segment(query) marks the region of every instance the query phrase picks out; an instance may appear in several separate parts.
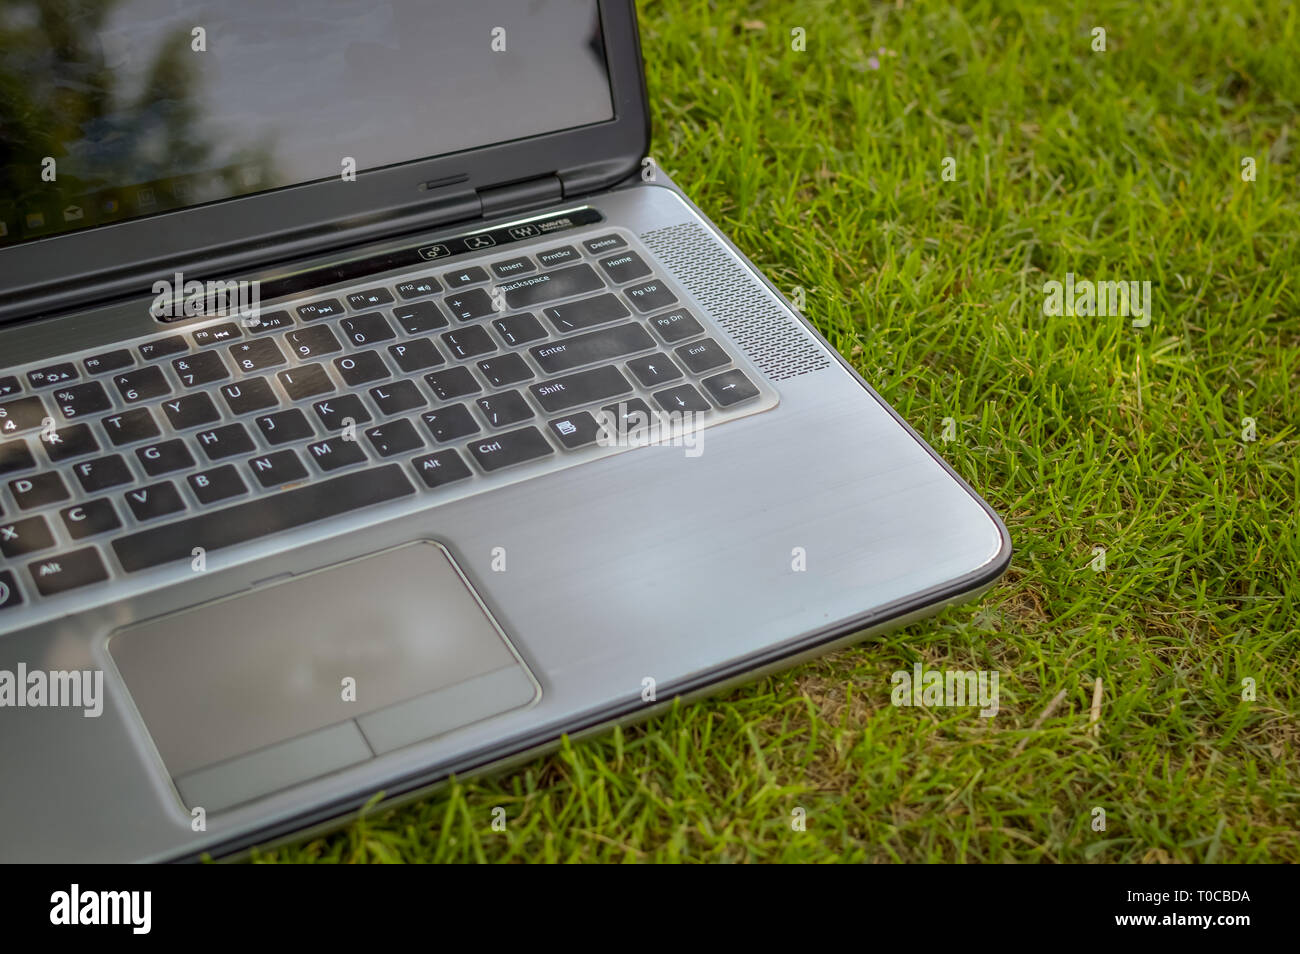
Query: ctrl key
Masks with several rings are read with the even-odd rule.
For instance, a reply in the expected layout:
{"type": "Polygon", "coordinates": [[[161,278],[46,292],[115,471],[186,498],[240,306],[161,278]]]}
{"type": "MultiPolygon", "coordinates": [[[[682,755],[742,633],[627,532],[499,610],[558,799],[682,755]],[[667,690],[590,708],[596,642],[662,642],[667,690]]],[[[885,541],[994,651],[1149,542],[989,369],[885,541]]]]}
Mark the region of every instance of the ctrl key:
{"type": "Polygon", "coordinates": [[[428,488],[433,489],[471,476],[471,471],[454,448],[414,458],[412,464],[417,474],[428,488]]]}
{"type": "Polygon", "coordinates": [[[29,563],[28,570],[37,589],[42,596],[52,596],[86,585],[107,580],[107,573],[96,547],[88,547],[29,563]]]}

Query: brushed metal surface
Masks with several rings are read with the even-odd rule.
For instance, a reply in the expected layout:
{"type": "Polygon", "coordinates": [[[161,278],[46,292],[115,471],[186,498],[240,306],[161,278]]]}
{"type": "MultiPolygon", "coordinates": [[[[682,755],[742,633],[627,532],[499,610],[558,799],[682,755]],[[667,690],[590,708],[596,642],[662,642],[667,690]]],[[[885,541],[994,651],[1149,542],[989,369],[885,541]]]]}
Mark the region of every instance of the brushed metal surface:
{"type": "MultiPolygon", "coordinates": [[[[382,507],[256,545],[245,561],[0,637],[0,668],[110,669],[104,639],[113,629],[234,592],[283,573],[300,573],[416,539],[435,539],[448,547],[543,688],[536,706],[500,715],[248,805],[208,816],[207,831],[193,832],[122,686],[109,673],[104,714],[95,720],[69,709],[0,709],[0,760],[14,770],[0,789],[0,858],[7,860],[159,860],[185,856],[312,821],[358,803],[379,787],[391,791],[537,750],[560,735],[641,710],[642,679],[656,680],[661,705],[675,689],[694,689],[813,650],[815,642],[908,614],[908,619],[981,588],[1005,565],[1009,544],[1001,524],[836,357],[825,369],[780,382],[778,407],[708,431],[701,456],[687,458],[678,447],[647,447],[410,515],[392,515],[382,507]],[[806,553],[806,571],[791,568],[796,546],[806,553]],[[496,547],[507,555],[504,572],[492,569],[496,547]]],[[[593,200],[612,221],[639,234],[692,221],[712,230],[672,189],[647,184],[593,200]]],[[[111,342],[105,318],[85,315],[37,327],[29,338],[0,333],[0,355],[15,344],[57,355],[57,343],[83,331],[111,342]]],[[[765,285],[753,307],[784,306],[765,285]]],[[[792,314],[792,331],[824,347],[792,314]]]]}

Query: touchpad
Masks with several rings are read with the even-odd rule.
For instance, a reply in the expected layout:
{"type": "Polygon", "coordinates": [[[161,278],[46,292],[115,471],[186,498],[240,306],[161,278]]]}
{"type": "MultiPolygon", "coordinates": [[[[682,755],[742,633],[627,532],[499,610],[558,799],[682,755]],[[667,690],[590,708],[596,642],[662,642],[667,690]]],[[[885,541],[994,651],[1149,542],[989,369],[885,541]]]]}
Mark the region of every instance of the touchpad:
{"type": "Polygon", "coordinates": [[[183,800],[190,806],[218,811],[536,701],[541,690],[444,546],[422,540],[117,630],[109,639],[108,650],[183,800]]]}

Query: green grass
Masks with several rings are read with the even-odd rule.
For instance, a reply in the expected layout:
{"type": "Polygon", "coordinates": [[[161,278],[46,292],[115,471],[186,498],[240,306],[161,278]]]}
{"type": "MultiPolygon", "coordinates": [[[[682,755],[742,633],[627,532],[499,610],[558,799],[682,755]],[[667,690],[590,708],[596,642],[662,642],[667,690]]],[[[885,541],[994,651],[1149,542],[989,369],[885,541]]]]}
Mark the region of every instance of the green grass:
{"type": "Polygon", "coordinates": [[[581,742],[496,779],[453,784],[437,797],[397,810],[376,810],[335,834],[258,856],[277,861],[1300,861],[1297,705],[1297,424],[1300,420],[1300,301],[1298,295],[1300,7],[1276,2],[1015,2],[835,4],[803,1],[714,8],[702,2],[645,3],[640,14],[654,114],[654,156],[781,287],[806,289],[808,317],[1006,519],[1017,549],[1009,574],[982,602],[635,727],[581,742]],[[1002,710],[991,722],[966,709],[892,708],[889,674],[920,659],[929,667],[1000,670],[1002,710]],[[1043,282],[1078,278],[1151,280],[1154,316],[1148,329],[1119,318],[1043,316],[1043,282]],[[1087,731],[1095,678],[1105,687],[1098,734],[1087,731]],[[1061,690],[1064,702],[1036,731],[1029,728],[1061,690]],[[807,51],[790,50],[790,28],[806,29],[807,51]],[[1092,27],[1107,28],[1107,51],[1092,52],[1092,27]],[[508,831],[491,830],[493,807],[507,810],[508,831]],[[956,159],[957,181],[942,180],[943,157],[956,159]],[[1244,156],[1255,157],[1256,181],[1241,180],[1244,156]],[[1106,570],[1091,570],[1094,546],[1106,548],[1106,570]],[[806,809],[807,831],[792,831],[792,810],[806,809]],[[1257,701],[1243,701],[1241,681],[1255,679],[1257,701]],[[1257,440],[1242,440],[1244,417],[1256,420],[1257,440]],[[1093,808],[1106,810],[1106,831],[1092,830],[1093,808]],[[945,417],[956,421],[955,440],[940,441],[945,417]]]}

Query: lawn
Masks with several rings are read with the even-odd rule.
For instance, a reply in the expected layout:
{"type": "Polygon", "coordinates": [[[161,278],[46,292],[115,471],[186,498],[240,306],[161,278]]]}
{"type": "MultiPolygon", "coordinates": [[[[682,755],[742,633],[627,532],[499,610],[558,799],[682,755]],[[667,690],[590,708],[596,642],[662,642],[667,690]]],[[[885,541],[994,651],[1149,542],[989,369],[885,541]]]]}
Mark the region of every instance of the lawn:
{"type": "Polygon", "coordinates": [[[1300,771],[1297,511],[1300,423],[1300,152],[1300,6],[1285,2],[1113,2],[835,3],[803,1],[738,5],[654,1],[640,8],[654,118],[653,156],[782,288],[805,290],[807,317],[1005,518],[1017,549],[1008,575],[980,602],[628,729],[570,744],[503,777],[452,784],[435,797],[397,810],[375,810],[332,835],[255,856],[272,861],[838,861],[1207,862],[1300,861],[1300,771]],[[1002,709],[990,720],[970,709],[891,706],[891,673],[925,667],[999,670],[1002,709]],[[1150,325],[1119,317],[1044,314],[1044,282],[1088,279],[1151,282],[1150,325]],[[507,831],[492,830],[493,808],[505,808],[507,831]]]}

